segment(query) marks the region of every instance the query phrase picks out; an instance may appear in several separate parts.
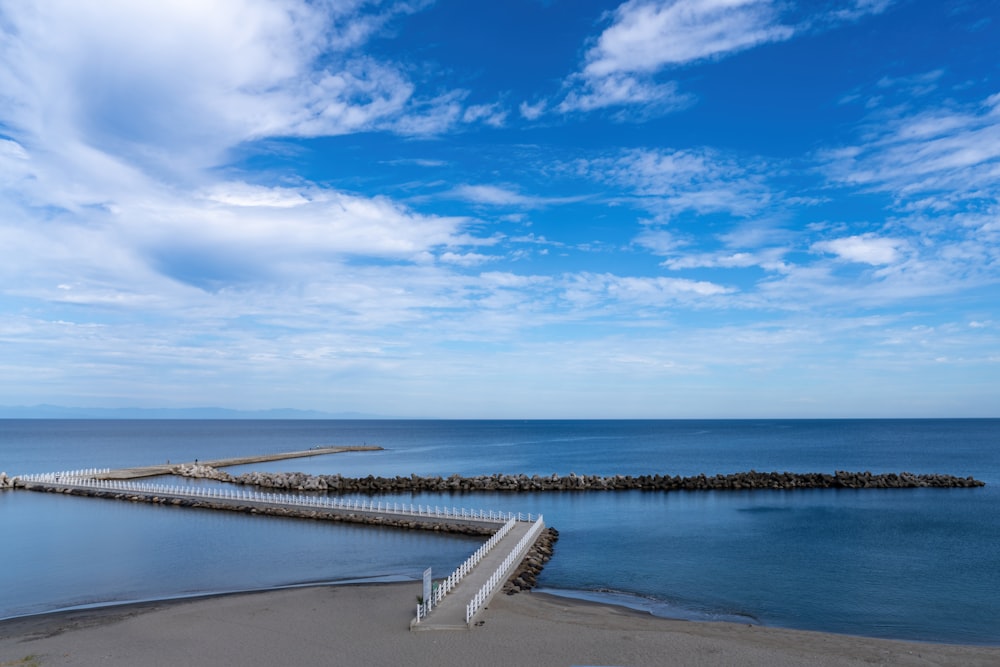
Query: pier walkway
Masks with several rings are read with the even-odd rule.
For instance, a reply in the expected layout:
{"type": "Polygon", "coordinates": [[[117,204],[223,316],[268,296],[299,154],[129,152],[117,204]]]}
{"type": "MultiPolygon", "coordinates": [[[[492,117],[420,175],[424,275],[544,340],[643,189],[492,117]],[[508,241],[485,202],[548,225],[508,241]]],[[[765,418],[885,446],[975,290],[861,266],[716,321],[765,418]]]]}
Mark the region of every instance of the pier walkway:
{"type": "Polygon", "coordinates": [[[375,451],[384,450],[379,446],[327,446],[297,451],[211,460],[161,464],[128,468],[108,470],[100,474],[97,478],[108,480],[124,480],[172,474],[174,468],[179,466],[202,465],[218,468],[240,465],[348,452],[375,451]]]}
{"type": "MultiPolygon", "coordinates": [[[[170,474],[174,465],[165,465],[121,470],[99,469],[25,475],[14,478],[14,488],[157,503],[315,518],[333,518],[377,525],[455,530],[456,525],[476,529],[492,536],[448,577],[439,581],[428,599],[417,605],[416,616],[411,623],[411,631],[467,629],[519,565],[544,528],[543,517],[503,512],[405,504],[295,493],[271,493],[237,488],[172,485],[133,480],[137,477],[170,474]]],[[[266,457],[247,457],[204,462],[214,467],[257,461],[360,450],[356,448],[323,448],[266,457]]]]}
{"type": "Polygon", "coordinates": [[[424,617],[420,609],[416,618],[411,622],[410,629],[414,631],[449,630],[468,629],[521,561],[528,549],[534,542],[544,525],[541,516],[534,521],[516,521],[513,526],[479,561],[471,571],[459,580],[457,584],[424,617]]]}
{"type": "MultiPolygon", "coordinates": [[[[362,523],[378,525],[380,519],[403,518],[412,524],[425,524],[432,526],[447,523],[476,527],[492,532],[510,520],[530,520],[532,515],[514,514],[504,512],[343,498],[287,492],[278,493],[262,492],[239,488],[203,487],[192,485],[174,485],[128,480],[116,480],[99,477],[110,471],[104,470],[85,476],[70,472],[27,475],[16,477],[16,486],[29,490],[92,496],[107,495],[131,500],[153,502],[161,504],[181,504],[185,501],[197,502],[210,509],[244,509],[266,514],[276,514],[275,510],[311,510],[310,516],[320,518],[338,515],[362,523]]],[[[399,524],[385,523],[390,527],[399,524]]]]}

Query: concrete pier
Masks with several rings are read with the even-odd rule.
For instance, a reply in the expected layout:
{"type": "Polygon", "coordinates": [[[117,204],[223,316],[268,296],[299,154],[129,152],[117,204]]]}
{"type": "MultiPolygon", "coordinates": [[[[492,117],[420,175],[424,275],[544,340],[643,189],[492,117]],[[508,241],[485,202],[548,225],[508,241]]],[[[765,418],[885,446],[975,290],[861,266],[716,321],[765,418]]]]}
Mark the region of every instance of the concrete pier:
{"type": "MultiPolygon", "coordinates": [[[[297,451],[200,461],[196,464],[209,466],[216,468],[265,462],[348,452],[373,451],[382,451],[382,446],[327,446],[297,451]]],[[[174,468],[183,465],[194,465],[195,461],[187,462],[168,463],[112,470],[94,477],[97,479],[118,480],[134,479],[171,474],[174,468]]]]}
{"type": "Polygon", "coordinates": [[[54,493],[75,496],[121,500],[200,509],[235,511],[270,516],[336,521],[383,527],[431,530],[437,532],[477,535],[491,535],[505,521],[507,515],[491,518],[485,514],[460,514],[429,507],[420,508],[394,503],[356,502],[305,496],[297,498],[292,494],[283,499],[275,496],[253,492],[238,492],[235,496],[195,487],[180,487],[138,482],[99,480],[69,479],[54,481],[19,481],[19,488],[30,491],[54,493]]]}
{"type": "MultiPolygon", "coordinates": [[[[519,521],[483,558],[441,601],[420,623],[411,622],[410,629],[414,631],[455,630],[465,630],[469,627],[466,621],[466,607],[469,602],[483,586],[532,527],[534,523],[527,521],[519,521]]],[[[498,592],[502,586],[497,586],[491,593],[490,598],[498,592]]]]}
{"type": "MultiPolygon", "coordinates": [[[[114,470],[96,469],[27,475],[13,480],[16,489],[196,508],[249,512],[256,514],[360,523],[370,525],[470,534],[491,535],[490,540],[441,583],[434,597],[439,600],[433,607],[421,605],[410,629],[419,631],[467,629],[520,564],[544,527],[541,517],[500,512],[424,506],[402,506],[398,503],[281,493],[170,485],[131,480],[138,478],[172,474],[177,467],[191,464],[177,463],[114,470]]],[[[352,451],[375,451],[383,448],[376,446],[319,447],[303,451],[196,462],[213,468],[352,451]]]]}

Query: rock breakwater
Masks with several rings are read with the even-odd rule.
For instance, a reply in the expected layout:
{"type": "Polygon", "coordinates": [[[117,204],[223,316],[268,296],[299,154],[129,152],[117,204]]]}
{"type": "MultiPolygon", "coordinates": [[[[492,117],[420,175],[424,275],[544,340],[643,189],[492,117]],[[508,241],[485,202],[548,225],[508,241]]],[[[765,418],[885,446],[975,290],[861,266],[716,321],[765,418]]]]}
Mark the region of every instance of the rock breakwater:
{"type": "Polygon", "coordinates": [[[457,475],[446,477],[409,476],[383,477],[346,477],[339,475],[308,475],[301,473],[276,473],[254,472],[233,476],[216,470],[221,475],[212,478],[235,483],[275,489],[368,494],[411,492],[488,492],[607,491],[639,490],[652,491],[689,491],[784,490],[825,488],[848,489],[961,488],[982,487],[985,483],[973,478],[939,474],[847,472],[823,473],[761,472],[753,471],[713,476],[627,475],[603,476],[570,474],[566,477],[555,474],[549,476],[500,474],[465,477],[457,475]]]}
{"type": "Polygon", "coordinates": [[[512,575],[505,582],[502,590],[508,595],[513,595],[525,591],[529,591],[537,585],[537,578],[548,561],[552,558],[554,546],[559,537],[559,532],[554,528],[550,527],[542,531],[512,575]]]}
{"type": "Polygon", "coordinates": [[[192,478],[210,479],[215,480],[229,482],[233,481],[233,476],[230,474],[213,466],[202,464],[183,464],[172,467],[171,472],[175,475],[192,478]]]}

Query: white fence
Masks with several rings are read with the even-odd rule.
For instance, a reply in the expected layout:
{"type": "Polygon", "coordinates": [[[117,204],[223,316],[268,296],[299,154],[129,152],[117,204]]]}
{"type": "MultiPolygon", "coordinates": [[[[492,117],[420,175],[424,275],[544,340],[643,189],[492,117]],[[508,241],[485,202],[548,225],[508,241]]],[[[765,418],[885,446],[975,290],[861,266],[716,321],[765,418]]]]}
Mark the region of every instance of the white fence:
{"type": "Polygon", "coordinates": [[[522,559],[524,553],[535,540],[544,526],[543,517],[539,516],[534,524],[522,538],[489,579],[481,588],[467,605],[466,610],[466,624],[471,623],[472,618],[477,614],[493,593],[505,580],[511,567],[522,559]]]}
{"type": "Polygon", "coordinates": [[[26,482],[50,483],[64,481],[66,482],[89,478],[99,475],[110,473],[110,468],[93,468],[79,470],[21,475],[17,475],[16,478],[26,482]]]}
{"type": "Polygon", "coordinates": [[[440,582],[433,592],[430,600],[424,600],[417,605],[416,622],[420,622],[459,582],[469,572],[483,559],[516,524],[517,520],[512,518],[506,523],[485,543],[444,580],[440,582]]]}
{"type": "Polygon", "coordinates": [[[418,604],[416,622],[420,622],[509,532],[520,521],[534,522],[532,526],[466,606],[466,619],[467,625],[506,577],[511,567],[520,560],[544,526],[543,517],[530,514],[401,503],[302,495],[298,494],[261,492],[236,488],[206,487],[157,484],[127,480],[108,480],[95,478],[110,472],[109,468],[20,475],[15,478],[25,483],[58,484],[112,492],[148,495],[156,497],[171,497],[293,506],[321,509],[362,512],[503,523],[496,533],[464,562],[447,578],[438,584],[430,599],[418,604]]]}
{"type": "Polygon", "coordinates": [[[419,505],[371,500],[349,499],[294,494],[270,493],[234,488],[228,488],[166,485],[132,481],[95,479],[86,475],[98,475],[108,473],[108,469],[96,469],[92,472],[82,471],[20,475],[16,478],[24,482],[57,483],[115,492],[203,499],[209,500],[232,501],[295,506],[308,508],[367,512],[448,519],[459,519],[488,522],[505,523],[512,520],[531,521],[535,518],[530,514],[425,505],[419,505]]]}

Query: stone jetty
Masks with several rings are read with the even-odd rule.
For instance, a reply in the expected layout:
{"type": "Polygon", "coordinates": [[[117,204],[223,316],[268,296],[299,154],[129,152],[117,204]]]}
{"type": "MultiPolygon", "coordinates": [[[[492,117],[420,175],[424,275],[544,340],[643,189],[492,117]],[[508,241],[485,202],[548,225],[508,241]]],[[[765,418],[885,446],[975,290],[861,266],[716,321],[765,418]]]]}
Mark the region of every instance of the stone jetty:
{"type": "MultiPolygon", "coordinates": [[[[217,468],[298,458],[311,457],[350,452],[367,452],[384,450],[381,446],[331,446],[317,446],[307,450],[262,454],[227,458],[208,461],[203,461],[201,465],[213,468],[217,468]]],[[[187,467],[199,468],[197,460],[192,463],[172,464],[168,463],[120,469],[110,470],[100,475],[100,479],[110,479],[123,480],[172,474],[184,474],[177,471],[182,468],[187,467]]]]}
{"type": "Polygon", "coordinates": [[[386,477],[346,477],[339,475],[309,475],[302,473],[279,473],[251,472],[235,476],[203,466],[196,469],[186,468],[176,473],[192,476],[203,476],[233,483],[275,489],[346,493],[377,494],[407,492],[483,492],[618,491],[633,490],[656,491],[698,491],[783,490],[828,488],[845,489],[964,488],[981,487],[986,483],[973,478],[940,474],[882,473],[837,471],[833,473],[758,472],[754,471],[712,476],[628,475],[603,476],[570,474],[566,476],[552,475],[498,474],[469,477],[454,475],[447,477],[406,476],[386,477]]]}

